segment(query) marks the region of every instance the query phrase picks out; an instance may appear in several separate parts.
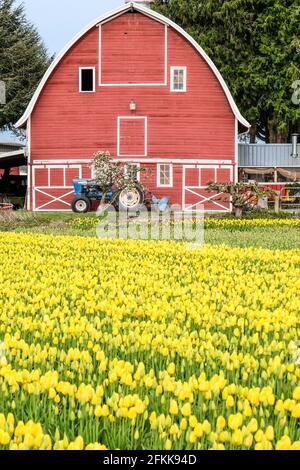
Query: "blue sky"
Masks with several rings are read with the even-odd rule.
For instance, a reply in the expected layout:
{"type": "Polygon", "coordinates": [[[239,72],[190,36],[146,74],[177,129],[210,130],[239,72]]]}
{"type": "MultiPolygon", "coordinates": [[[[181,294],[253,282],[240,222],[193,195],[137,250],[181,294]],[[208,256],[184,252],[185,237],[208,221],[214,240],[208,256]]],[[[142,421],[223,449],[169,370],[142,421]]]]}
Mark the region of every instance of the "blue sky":
{"type": "Polygon", "coordinates": [[[38,29],[48,49],[51,54],[58,53],[67,43],[71,39],[82,29],[94,19],[111,10],[125,3],[124,0],[37,0],[19,0],[19,2],[24,4],[26,11],[27,17],[38,29]]]}

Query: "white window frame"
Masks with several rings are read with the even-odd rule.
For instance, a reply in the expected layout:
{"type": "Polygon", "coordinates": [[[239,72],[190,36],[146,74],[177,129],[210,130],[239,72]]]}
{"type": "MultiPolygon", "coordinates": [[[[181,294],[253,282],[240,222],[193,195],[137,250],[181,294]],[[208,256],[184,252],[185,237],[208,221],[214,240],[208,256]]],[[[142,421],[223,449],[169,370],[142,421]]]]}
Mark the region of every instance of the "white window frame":
{"type": "Polygon", "coordinates": [[[161,163],[157,164],[157,187],[165,188],[169,188],[173,187],[173,164],[169,163],[161,163]],[[170,183],[168,184],[163,184],[162,185],[160,175],[161,177],[161,167],[166,165],[170,167],[170,183]]]}
{"type": "Polygon", "coordinates": [[[96,67],[92,66],[87,66],[85,67],[79,67],[79,93],[95,93],[96,89],[96,67]],[[82,90],[82,70],[92,70],[93,72],[93,90],[89,91],[82,90]]]}
{"type": "Polygon", "coordinates": [[[170,71],[170,91],[176,93],[185,93],[187,90],[187,67],[185,66],[171,66],[170,71]],[[184,76],[184,86],[182,90],[174,89],[174,74],[176,70],[183,70],[184,76]]]}

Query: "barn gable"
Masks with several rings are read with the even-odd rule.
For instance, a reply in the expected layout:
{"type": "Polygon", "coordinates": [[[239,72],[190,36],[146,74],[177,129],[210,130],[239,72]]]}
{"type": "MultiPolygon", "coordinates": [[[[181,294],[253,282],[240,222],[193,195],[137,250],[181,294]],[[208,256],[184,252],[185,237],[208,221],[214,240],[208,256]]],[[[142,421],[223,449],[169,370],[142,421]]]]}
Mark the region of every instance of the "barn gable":
{"type": "Polygon", "coordinates": [[[165,25],[171,26],[189,42],[190,42],[206,62],[218,80],[227,98],[233,113],[236,118],[241,125],[249,129],[250,125],[248,122],[241,114],[223,78],[213,62],[195,40],[176,24],[167,18],[160,14],[133,2],[130,2],[118,8],[95,20],[74,37],[58,55],[52,63],[46,72],[30,102],[25,112],[18,122],[14,126],[18,128],[24,127],[33,110],[44,87],[52,73],[56,68],[64,57],[75,44],[93,28],[98,25],[103,25],[113,19],[129,11],[135,10],[165,25]]]}
{"type": "Polygon", "coordinates": [[[149,9],[134,3],[128,3],[123,6],[96,20],[75,37],[58,56],[47,71],[29,105],[17,126],[28,128],[28,190],[27,207],[34,210],[70,210],[73,193],[72,180],[77,177],[89,178],[93,177],[91,162],[93,154],[99,150],[108,150],[115,159],[140,165],[148,169],[146,180],[140,182],[158,197],[168,197],[171,203],[177,204],[189,210],[202,201],[206,210],[229,210],[229,206],[216,201],[211,202],[212,197],[206,194],[205,189],[209,180],[222,181],[237,181],[237,149],[238,125],[249,127],[248,123],[241,115],[223,79],[213,63],[197,43],[178,26],[166,18],[149,9]]]}

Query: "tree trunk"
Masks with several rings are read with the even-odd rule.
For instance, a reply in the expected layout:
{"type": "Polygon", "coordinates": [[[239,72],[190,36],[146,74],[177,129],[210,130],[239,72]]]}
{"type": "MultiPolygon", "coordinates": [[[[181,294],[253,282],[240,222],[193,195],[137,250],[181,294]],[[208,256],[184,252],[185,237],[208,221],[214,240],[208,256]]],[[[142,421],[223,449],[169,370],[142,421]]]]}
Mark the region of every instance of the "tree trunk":
{"type": "Polygon", "coordinates": [[[240,207],[234,207],[234,210],[236,218],[241,218],[242,216],[242,208],[240,207]]]}
{"type": "Polygon", "coordinates": [[[268,120],[268,124],[269,142],[270,144],[275,143],[277,143],[277,129],[276,122],[274,118],[268,120]]]}
{"type": "Polygon", "coordinates": [[[256,143],[256,139],[257,127],[255,123],[254,125],[252,125],[249,131],[250,139],[250,144],[254,144],[256,143]]]}
{"type": "Polygon", "coordinates": [[[278,130],[277,143],[287,143],[288,141],[288,130],[280,130],[279,132],[278,130]]]}

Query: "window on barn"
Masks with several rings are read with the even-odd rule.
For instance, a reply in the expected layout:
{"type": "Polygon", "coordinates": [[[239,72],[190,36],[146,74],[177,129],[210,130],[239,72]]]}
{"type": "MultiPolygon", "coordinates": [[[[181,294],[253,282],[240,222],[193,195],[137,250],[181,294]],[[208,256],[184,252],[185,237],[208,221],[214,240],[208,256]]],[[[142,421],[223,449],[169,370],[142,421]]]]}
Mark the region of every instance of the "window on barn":
{"type": "Polygon", "coordinates": [[[157,186],[160,187],[172,187],[173,185],[173,168],[171,164],[158,164],[157,169],[157,186]]]}
{"type": "Polygon", "coordinates": [[[95,92],[95,67],[81,67],[79,70],[79,91],[82,92],[95,92]]]}
{"type": "Polygon", "coordinates": [[[187,68],[185,67],[181,67],[173,66],[175,67],[171,67],[171,91],[174,92],[186,92],[187,86],[187,68]]]}

